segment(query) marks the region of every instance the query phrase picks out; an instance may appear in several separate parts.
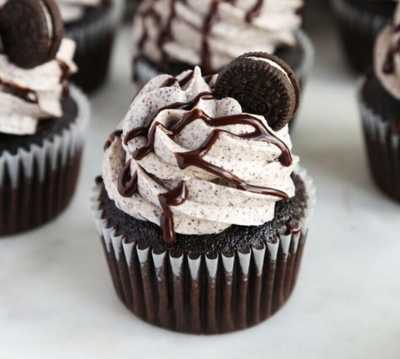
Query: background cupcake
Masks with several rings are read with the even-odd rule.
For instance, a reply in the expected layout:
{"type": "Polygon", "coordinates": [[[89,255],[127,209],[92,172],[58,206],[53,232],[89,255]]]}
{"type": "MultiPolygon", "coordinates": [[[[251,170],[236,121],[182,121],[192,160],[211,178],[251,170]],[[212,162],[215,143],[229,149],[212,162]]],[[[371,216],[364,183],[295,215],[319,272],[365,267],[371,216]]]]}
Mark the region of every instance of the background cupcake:
{"type": "Polygon", "coordinates": [[[79,172],[83,142],[83,133],[89,114],[87,99],[77,90],[68,86],[69,76],[77,70],[72,60],[75,46],[71,40],[63,39],[62,20],[56,4],[51,0],[20,0],[7,2],[0,10],[0,34],[4,47],[0,57],[0,235],[7,235],[30,229],[49,221],[62,211],[69,203],[74,192],[79,172]]]}
{"type": "Polygon", "coordinates": [[[134,14],[138,7],[141,2],[141,0],[125,0],[125,18],[127,21],[131,21],[134,14]]]}
{"type": "Polygon", "coordinates": [[[376,34],[391,20],[397,2],[394,0],[377,0],[373,1],[357,0],[331,0],[334,13],[336,17],[345,55],[352,69],[357,72],[365,72],[372,65],[372,56],[376,34]]]}
{"type": "Polygon", "coordinates": [[[313,54],[311,43],[305,34],[300,30],[302,21],[301,11],[303,4],[303,0],[243,1],[239,2],[204,0],[173,1],[165,0],[158,1],[144,0],[134,20],[134,41],[135,53],[133,65],[134,78],[139,82],[144,83],[159,73],[169,73],[175,75],[196,65],[200,65],[204,74],[215,73],[235,58],[245,52],[254,51],[263,51],[278,55],[294,68],[300,82],[302,83],[310,70],[313,54]]]}
{"type": "Polygon", "coordinates": [[[60,7],[65,26],[66,36],[75,40],[77,47],[74,59],[80,70],[73,78],[74,82],[87,93],[91,93],[98,89],[103,85],[107,76],[111,57],[115,34],[121,16],[122,0],[57,0],[60,7]]]}
{"type": "Polygon", "coordinates": [[[101,236],[116,291],[127,308],[147,322],[177,331],[212,334],[242,329],[256,324],[272,315],[286,302],[295,285],[307,234],[307,218],[312,206],[313,190],[308,177],[296,169],[298,159],[293,153],[287,124],[297,107],[298,89],[292,73],[288,72],[276,59],[261,53],[250,53],[235,60],[216,77],[206,78],[198,67],[176,76],[161,75],[150,81],[135,98],[125,118],[106,143],[103,166],[103,179],[98,178],[93,202],[101,236]],[[268,124],[264,111],[250,116],[255,110],[268,111],[268,124]],[[269,108],[259,106],[258,97],[269,108]]]}
{"type": "Polygon", "coordinates": [[[360,102],[362,119],[371,172],[376,183],[388,196],[400,201],[400,83],[400,50],[398,45],[400,40],[400,7],[398,7],[392,23],[385,28],[377,38],[375,49],[374,64],[374,70],[368,74],[362,85],[359,98],[360,102]]]}

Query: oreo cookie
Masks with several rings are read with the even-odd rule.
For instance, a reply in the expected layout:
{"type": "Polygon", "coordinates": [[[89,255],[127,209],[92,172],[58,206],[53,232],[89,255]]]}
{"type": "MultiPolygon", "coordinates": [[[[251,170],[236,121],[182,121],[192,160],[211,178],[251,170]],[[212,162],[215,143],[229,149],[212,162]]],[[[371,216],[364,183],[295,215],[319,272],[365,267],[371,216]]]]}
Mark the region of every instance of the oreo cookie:
{"type": "Polygon", "coordinates": [[[55,0],[9,0],[0,10],[0,34],[2,39],[4,50],[11,61],[18,66],[24,68],[33,68],[54,59],[60,46],[61,41],[63,37],[63,23],[61,15],[55,0]]]}
{"type": "Polygon", "coordinates": [[[297,110],[299,104],[300,92],[299,86],[293,71],[285,62],[274,56],[261,52],[254,52],[244,54],[236,59],[224,68],[220,73],[217,80],[214,91],[216,98],[233,97],[241,104],[243,111],[250,113],[264,116],[271,128],[276,131],[281,129],[293,119],[297,110]]]}

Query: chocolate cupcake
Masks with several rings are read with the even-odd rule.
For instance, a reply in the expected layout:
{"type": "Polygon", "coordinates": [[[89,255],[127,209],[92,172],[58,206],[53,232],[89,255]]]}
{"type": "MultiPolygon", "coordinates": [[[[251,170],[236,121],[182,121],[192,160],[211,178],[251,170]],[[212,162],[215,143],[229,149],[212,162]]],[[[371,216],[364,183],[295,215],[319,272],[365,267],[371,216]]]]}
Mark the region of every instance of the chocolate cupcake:
{"type": "Polygon", "coordinates": [[[391,19],[397,2],[394,0],[377,0],[373,1],[359,0],[331,0],[333,11],[337,20],[339,30],[344,52],[351,67],[355,72],[360,73],[367,71],[372,64],[372,55],[376,36],[391,19]]]}
{"type": "Polygon", "coordinates": [[[97,178],[93,201],[98,227],[116,292],[127,308],[140,318],[152,324],[176,331],[201,334],[225,333],[253,326],[268,318],[282,307],[292,292],[297,279],[308,230],[308,217],[314,202],[314,189],[307,175],[297,167],[299,159],[293,153],[287,125],[297,108],[298,90],[296,81],[275,58],[262,53],[250,53],[236,59],[219,74],[212,77],[204,76],[199,66],[176,76],[160,75],[149,82],[134,99],[124,120],[106,142],[102,177],[97,178]]]}
{"type": "Polygon", "coordinates": [[[394,17],[394,21],[387,25],[377,38],[375,47],[374,64],[374,69],[368,73],[362,84],[359,95],[360,106],[366,145],[371,172],[374,179],[379,188],[393,199],[400,201],[400,80],[400,49],[398,45],[400,38],[400,5],[394,17]]]}
{"type": "Polygon", "coordinates": [[[7,2],[0,10],[0,34],[3,46],[0,54],[0,236],[9,235],[34,228],[56,217],[69,204],[75,189],[79,173],[83,143],[83,134],[89,115],[89,106],[85,97],[76,89],[68,85],[69,76],[77,70],[72,60],[75,46],[72,40],[63,39],[63,30],[61,16],[54,0],[19,0],[7,2]]]}
{"type": "Polygon", "coordinates": [[[121,17],[122,9],[122,4],[120,0],[57,0],[60,7],[65,25],[66,36],[74,40],[77,46],[74,60],[77,64],[79,68],[79,72],[73,76],[72,80],[85,92],[90,94],[99,89],[104,83],[107,78],[115,35],[121,17]]]}
{"type": "Polygon", "coordinates": [[[138,7],[141,2],[141,0],[125,0],[125,20],[127,21],[131,21],[138,7]]]}
{"type": "Polygon", "coordinates": [[[262,51],[279,56],[293,68],[300,83],[304,84],[313,64],[313,48],[309,39],[300,29],[302,21],[301,11],[303,4],[303,0],[293,1],[282,0],[264,1],[244,1],[240,2],[213,0],[189,0],[185,1],[177,0],[144,0],[134,20],[134,40],[135,54],[133,64],[134,79],[141,85],[161,72],[175,75],[194,66],[199,65],[205,75],[216,73],[235,58],[245,52],[262,51]]]}

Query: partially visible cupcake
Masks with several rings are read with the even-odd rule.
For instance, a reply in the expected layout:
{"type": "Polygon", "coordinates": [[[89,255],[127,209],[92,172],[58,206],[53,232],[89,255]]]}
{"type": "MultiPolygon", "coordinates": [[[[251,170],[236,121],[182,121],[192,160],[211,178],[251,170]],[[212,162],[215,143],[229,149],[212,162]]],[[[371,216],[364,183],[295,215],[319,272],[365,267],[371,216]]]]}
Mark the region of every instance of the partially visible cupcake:
{"type": "Polygon", "coordinates": [[[175,76],[158,75],[144,87],[133,101],[125,118],[106,141],[103,165],[103,176],[97,179],[93,203],[103,245],[117,294],[128,309],[145,321],[175,331],[203,334],[223,333],[246,328],[264,321],[281,308],[292,293],[297,279],[308,230],[308,218],[314,202],[314,189],[308,176],[297,167],[299,159],[293,153],[287,125],[297,108],[299,99],[298,86],[291,70],[279,60],[264,53],[249,53],[238,58],[213,77],[204,76],[199,66],[175,76]]]}
{"type": "Polygon", "coordinates": [[[79,172],[83,145],[83,134],[89,115],[89,105],[86,98],[77,89],[70,87],[68,82],[70,75],[76,71],[73,57],[75,46],[72,40],[63,39],[62,19],[54,0],[10,0],[0,10],[0,34],[3,46],[0,52],[0,236],[9,235],[34,228],[56,217],[69,203],[75,190],[79,172]]]}
{"type": "Polygon", "coordinates": [[[398,6],[394,19],[377,37],[374,56],[374,69],[368,73],[362,85],[359,96],[363,127],[371,172],[376,183],[385,193],[395,200],[400,201],[400,49],[399,45],[400,39],[400,6],[398,6]]]}
{"type": "Polygon", "coordinates": [[[133,16],[135,13],[138,7],[141,2],[141,0],[125,0],[125,18],[127,21],[131,21],[133,16]]]}
{"type": "Polygon", "coordinates": [[[178,74],[197,65],[201,67],[205,75],[216,73],[236,57],[245,52],[262,51],[277,55],[287,62],[295,71],[300,83],[304,83],[313,63],[313,48],[309,39],[301,30],[303,0],[275,0],[263,1],[245,0],[241,1],[217,0],[173,0],[144,0],[134,20],[134,52],[133,71],[135,80],[142,84],[160,73],[178,74]]]}
{"type": "Polygon", "coordinates": [[[372,55],[374,46],[375,38],[382,28],[391,20],[397,1],[395,0],[376,0],[372,1],[362,0],[331,0],[333,10],[337,20],[344,51],[350,66],[356,72],[362,73],[369,69],[372,63],[372,55]]]}
{"type": "Polygon", "coordinates": [[[57,0],[60,7],[65,26],[66,35],[75,41],[77,46],[75,57],[74,59],[80,70],[73,78],[74,82],[87,93],[92,93],[100,88],[104,83],[108,74],[113,45],[116,32],[121,16],[122,0],[57,0]]]}

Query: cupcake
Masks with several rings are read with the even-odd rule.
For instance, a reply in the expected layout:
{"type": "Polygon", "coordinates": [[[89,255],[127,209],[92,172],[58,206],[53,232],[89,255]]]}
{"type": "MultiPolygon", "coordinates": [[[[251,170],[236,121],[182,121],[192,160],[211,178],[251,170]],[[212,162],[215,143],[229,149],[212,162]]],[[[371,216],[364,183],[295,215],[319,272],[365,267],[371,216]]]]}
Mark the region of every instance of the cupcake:
{"type": "Polygon", "coordinates": [[[358,73],[362,73],[369,69],[372,63],[373,51],[375,38],[382,28],[391,20],[396,4],[396,0],[377,0],[373,1],[359,0],[331,0],[333,11],[337,20],[338,26],[343,47],[345,53],[349,64],[354,71],[358,73]]]}
{"type": "Polygon", "coordinates": [[[393,21],[383,29],[377,38],[374,53],[374,68],[367,75],[362,84],[359,95],[362,121],[371,173],[376,183],[381,190],[395,200],[400,201],[400,93],[400,50],[399,46],[400,36],[400,6],[398,6],[393,21]]]}
{"type": "Polygon", "coordinates": [[[79,68],[79,72],[71,79],[85,92],[90,94],[99,89],[104,83],[108,74],[113,45],[116,31],[121,15],[121,0],[57,0],[60,7],[65,26],[66,36],[76,41],[76,51],[74,60],[79,68]]]}
{"type": "Polygon", "coordinates": [[[291,70],[279,60],[264,53],[248,53],[236,59],[217,75],[205,76],[199,66],[177,75],[160,75],[148,82],[133,101],[125,118],[105,143],[102,177],[97,177],[93,200],[93,206],[111,275],[117,294],[126,307],[144,321],[175,331],[202,334],[224,333],[246,328],[262,322],[281,308],[293,291],[297,278],[308,231],[308,217],[313,205],[314,189],[308,176],[298,166],[299,158],[293,154],[287,125],[297,108],[299,97],[298,86],[291,70]]]}
{"type": "Polygon", "coordinates": [[[313,48],[309,39],[301,30],[303,0],[278,0],[262,1],[246,0],[242,1],[214,0],[189,0],[185,1],[175,0],[144,0],[134,20],[134,42],[135,54],[133,64],[134,79],[142,84],[161,72],[175,75],[194,66],[199,65],[205,75],[216,73],[235,58],[245,52],[262,51],[277,55],[286,61],[295,71],[300,83],[305,81],[313,62],[313,48]]]}
{"type": "Polygon", "coordinates": [[[127,21],[131,21],[133,16],[137,9],[141,1],[142,0],[125,0],[125,18],[127,21]]]}
{"type": "Polygon", "coordinates": [[[76,69],[73,59],[75,45],[72,40],[64,39],[61,16],[54,0],[20,0],[7,2],[0,9],[0,34],[3,45],[0,54],[0,236],[9,235],[34,228],[56,217],[69,203],[74,193],[79,173],[83,143],[83,132],[88,120],[88,102],[81,92],[68,84],[69,77],[76,69]]]}

